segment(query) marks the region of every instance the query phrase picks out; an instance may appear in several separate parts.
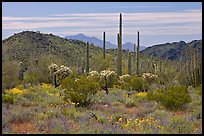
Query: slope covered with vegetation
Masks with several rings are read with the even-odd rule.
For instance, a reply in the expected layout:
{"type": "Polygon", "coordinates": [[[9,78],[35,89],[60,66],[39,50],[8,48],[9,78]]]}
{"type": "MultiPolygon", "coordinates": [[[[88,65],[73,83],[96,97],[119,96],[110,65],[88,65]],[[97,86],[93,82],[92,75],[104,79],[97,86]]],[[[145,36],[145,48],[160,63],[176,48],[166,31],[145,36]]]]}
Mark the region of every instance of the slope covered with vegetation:
{"type": "Polygon", "coordinates": [[[157,57],[163,59],[176,60],[180,60],[181,58],[185,58],[186,49],[190,49],[190,48],[194,49],[194,48],[198,49],[198,53],[201,54],[202,50],[202,40],[194,40],[188,43],[185,43],[184,41],[169,43],[154,45],[143,50],[141,53],[147,55],[152,55],[153,57],[157,57]]]}

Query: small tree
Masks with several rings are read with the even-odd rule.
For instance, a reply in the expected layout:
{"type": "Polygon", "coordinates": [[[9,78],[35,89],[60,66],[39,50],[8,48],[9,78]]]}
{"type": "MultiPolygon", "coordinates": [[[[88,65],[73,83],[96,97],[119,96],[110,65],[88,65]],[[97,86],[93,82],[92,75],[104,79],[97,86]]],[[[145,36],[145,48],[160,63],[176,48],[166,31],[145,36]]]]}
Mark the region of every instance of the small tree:
{"type": "Polygon", "coordinates": [[[104,80],[105,86],[102,86],[102,89],[105,90],[107,95],[108,95],[109,91],[108,92],[108,87],[111,87],[113,85],[114,81],[113,79],[116,77],[116,72],[115,71],[111,71],[108,69],[109,70],[104,70],[100,72],[100,81],[103,82],[104,80]]]}
{"type": "Polygon", "coordinates": [[[59,81],[60,81],[65,78],[72,73],[72,72],[69,67],[63,66],[65,65],[59,66],[55,64],[53,62],[48,68],[50,72],[51,76],[54,76],[53,79],[55,86],[56,87],[60,85],[61,84],[57,84],[57,77],[59,81]]]}

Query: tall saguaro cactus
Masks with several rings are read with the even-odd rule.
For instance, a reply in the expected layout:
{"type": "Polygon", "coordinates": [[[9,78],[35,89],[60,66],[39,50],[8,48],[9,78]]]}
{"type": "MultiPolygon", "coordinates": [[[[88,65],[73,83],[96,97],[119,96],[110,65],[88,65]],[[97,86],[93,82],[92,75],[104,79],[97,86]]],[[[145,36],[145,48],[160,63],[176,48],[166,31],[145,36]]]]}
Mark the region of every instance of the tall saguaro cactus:
{"type": "Polygon", "coordinates": [[[122,15],[120,12],[120,20],[119,27],[118,42],[118,67],[117,72],[118,76],[121,76],[122,74],[122,15]]]}
{"type": "Polygon", "coordinates": [[[103,57],[105,60],[105,32],[103,32],[103,57]]]}
{"type": "Polygon", "coordinates": [[[129,50],[128,55],[128,74],[131,75],[131,52],[129,50]]]}
{"type": "Polygon", "coordinates": [[[134,42],[134,48],[133,61],[133,71],[134,73],[132,74],[136,74],[136,44],[134,42]]]}
{"type": "Polygon", "coordinates": [[[120,76],[122,75],[122,68],[121,70],[122,64],[122,55],[121,57],[122,53],[122,48],[120,44],[120,35],[119,32],[117,36],[118,42],[118,64],[117,71],[117,75],[120,76]]]}
{"type": "Polygon", "coordinates": [[[136,64],[137,68],[136,67],[137,70],[137,75],[139,75],[139,32],[138,30],[138,34],[137,45],[137,66],[136,64]]]}
{"type": "Polygon", "coordinates": [[[89,73],[89,43],[87,41],[86,50],[86,73],[89,73]]]}

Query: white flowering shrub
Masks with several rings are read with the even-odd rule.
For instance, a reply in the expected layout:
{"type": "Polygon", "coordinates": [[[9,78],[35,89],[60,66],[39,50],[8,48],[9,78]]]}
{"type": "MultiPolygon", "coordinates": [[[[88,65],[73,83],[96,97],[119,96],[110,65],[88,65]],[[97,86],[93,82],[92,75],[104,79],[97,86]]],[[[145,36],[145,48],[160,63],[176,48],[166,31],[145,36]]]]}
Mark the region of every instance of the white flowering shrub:
{"type": "Polygon", "coordinates": [[[100,84],[105,84],[103,83],[107,84],[107,87],[112,87],[112,86],[116,80],[116,72],[114,71],[112,71],[108,69],[109,70],[104,70],[100,72],[100,84]]]}
{"type": "Polygon", "coordinates": [[[93,71],[89,72],[89,74],[87,78],[97,81],[99,81],[100,75],[97,71],[93,71]]]}
{"type": "Polygon", "coordinates": [[[157,79],[158,79],[158,75],[150,73],[143,73],[142,76],[142,78],[148,82],[149,83],[151,83],[157,79]]]}
{"type": "Polygon", "coordinates": [[[71,69],[70,68],[63,65],[59,66],[56,64],[52,63],[49,67],[48,65],[48,68],[50,72],[51,75],[57,77],[55,78],[54,79],[56,84],[56,78],[60,81],[72,73],[71,69]]]}
{"type": "Polygon", "coordinates": [[[60,67],[56,64],[52,63],[49,67],[48,65],[48,68],[50,72],[51,75],[55,73],[59,68],[60,67]]]}
{"type": "Polygon", "coordinates": [[[119,76],[119,80],[122,81],[129,82],[131,78],[132,77],[128,74],[124,74],[126,75],[119,76]]]}
{"type": "Polygon", "coordinates": [[[59,80],[65,79],[64,78],[72,73],[72,72],[70,68],[63,65],[57,68],[59,69],[55,72],[53,73],[56,74],[59,80]]]}
{"type": "Polygon", "coordinates": [[[109,70],[104,70],[100,72],[100,78],[104,78],[104,77],[108,78],[112,78],[116,76],[116,72],[114,71],[112,71],[108,69],[109,70]]]}

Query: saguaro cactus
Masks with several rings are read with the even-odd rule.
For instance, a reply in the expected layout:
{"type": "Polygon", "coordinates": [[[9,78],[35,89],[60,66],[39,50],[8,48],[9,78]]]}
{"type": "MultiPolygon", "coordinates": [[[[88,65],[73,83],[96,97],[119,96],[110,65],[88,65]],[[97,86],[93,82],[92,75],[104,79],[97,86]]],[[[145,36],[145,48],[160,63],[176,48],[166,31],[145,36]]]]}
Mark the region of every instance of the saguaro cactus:
{"type": "Polygon", "coordinates": [[[19,62],[19,71],[18,76],[19,74],[19,80],[23,80],[24,75],[23,64],[22,62],[19,62]]]}
{"type": "Polygon", "coordinates": [[[86,73],[89,73],[89,42],[87,42],[86,49],[86,73]]]}
{"type": "Polygon", "coordinates": [[[120,12],[120,20],[119,27],[118,42],[118,68],[117,72],[118,76],[121,76],[122,74],[122,15],[120,12]]]}
{"type": "Polygon", "coordinates": [[[122,64],[122,55],[121,57],[122,53],[122,49],[120,43],[120,37],[119,32],[117,38],[118,36],[118,64],[117,71],[117,75],[120,76],[122,75],[122,68],[121,70],[122,64]]]}
{"type": "Polygon", "coordinates": [[[131,52],[129,50],[128,55],[128,74],[131,75],[131,52]]]}
{"type": "Polygon", "coordinates": [[[136,44],[134,42],[134,49],[133,62],[133,74],[136,74],[136,44]]]}
{"type": "Polygon", "coordinates": [[[103,32],[103,57],[105,60],[105,32],[103,32]]]}
{"type": "Polygon", "coordinates": [[[137,48],[137,66],[136,64],[137,68],[137,75],[139,75],[139,30],[138,32],[138,36],[137,43],[138,41],[137,48]]]}

